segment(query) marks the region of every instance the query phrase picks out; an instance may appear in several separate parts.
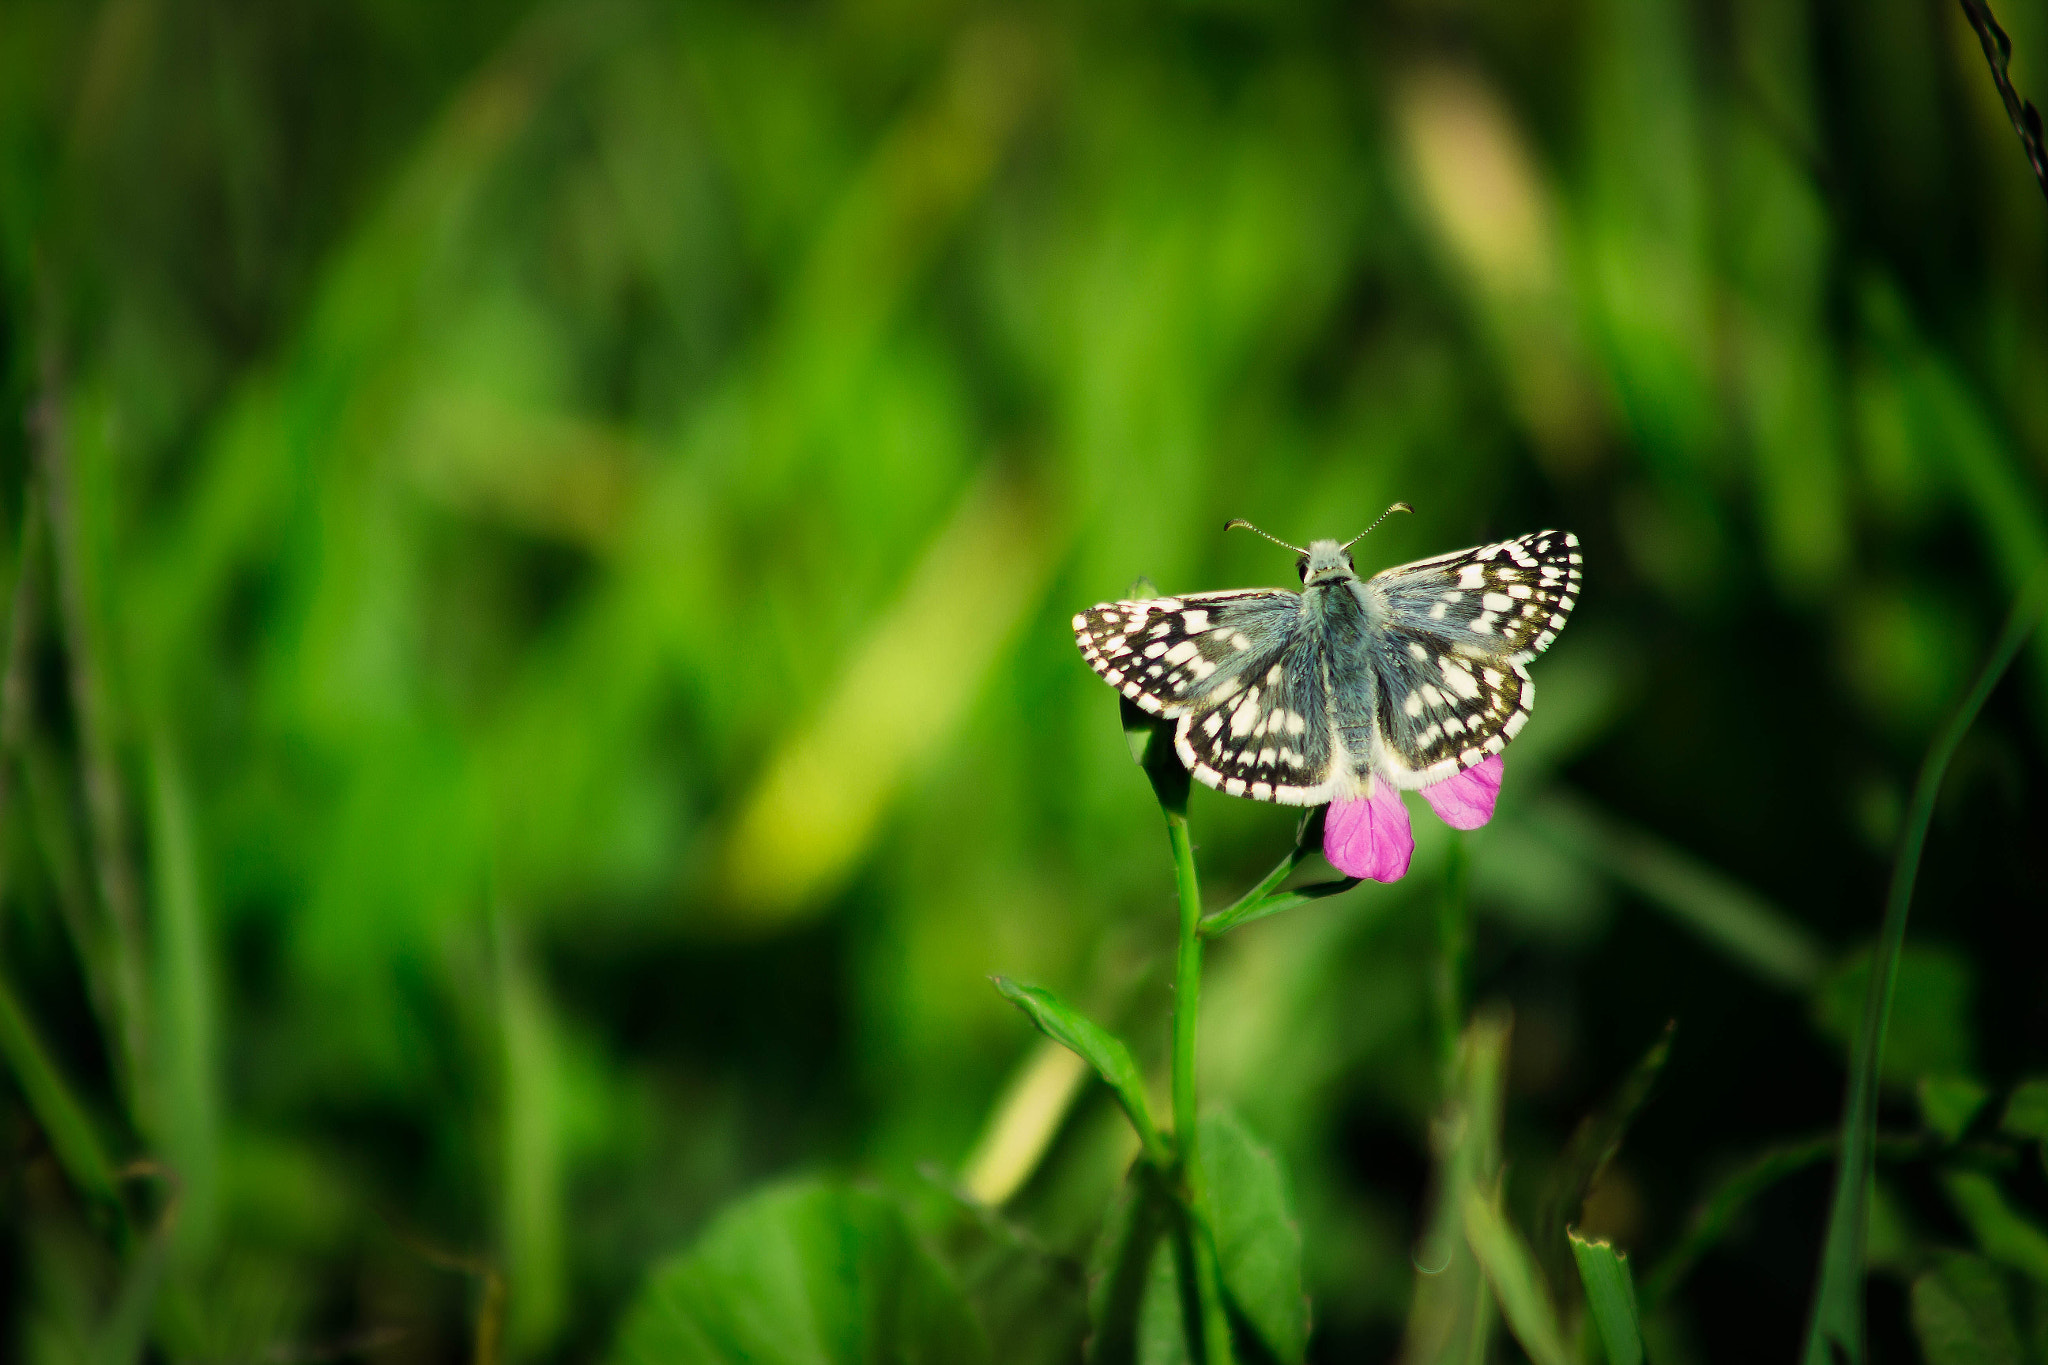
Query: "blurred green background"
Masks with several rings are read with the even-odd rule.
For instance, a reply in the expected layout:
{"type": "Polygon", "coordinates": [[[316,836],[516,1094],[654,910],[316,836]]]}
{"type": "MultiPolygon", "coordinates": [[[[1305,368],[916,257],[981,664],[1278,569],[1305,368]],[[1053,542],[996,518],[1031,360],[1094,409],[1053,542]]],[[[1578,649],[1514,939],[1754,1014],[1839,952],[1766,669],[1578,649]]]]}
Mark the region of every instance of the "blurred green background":
{"type": "MultiPolygon", "coordinates": [[[[1066,622],[1146,574],[1168,592],[1291,582],[1287,554],[1220,526],[1240,515],[1287,539],[1352,535],[1396,497],[1415,505],[1360,545],[1362,569],[1553,525],[1584,538],[1587,586],[1473,856],[1474,993],[1515,1009],[1506,1132],[1512,1206],[1662,1028],[1679,1021],[1660,1087],[1580,1219],[1656,1263],[1718,1180],[1760,1152],[1830,1126],[1904,799],[1921,752],[2048,540],[2048,218],[1961,13],[1935,0],[1406,0],[1388,5],[795,3],[5,0],[0,6],[0,739],[1,1355],[26,1362],[463,1360],[498,1320],[508,1361],[597,1361],[647,1269],[764,1180],[822,1169],[897,1191],[936,1230],[958,1190],[999,1201],[1057,1278],[1085,1248],[1131,1149],[1105,1093],[1081,1087],[985,978],[1040,981],[1121,1027],[1163,1076],[1174,911],[1160,817],[1066,622]]],[[[1319,1360],[1391,1357],[1407,1314],[1437,1094],[1428,1005],[1447,833],[1424,815],[1413,873],[1240,931],[1212,954],[1203,1083],[1286,1156],[1303,1222],[1319,1360]]],[[[1892,1041],[1889,1122],[1911,1129],[1923,1077],[2003,1089],[2048,1067],[2048,649],[2035,649],[1968,739],[1938,809],[1892,1041]]],[[[1823,1159],[1754,1199],[1660,1310],[1659,1360],[1786,1358],[1801,1332],[1828,1189],[1823,1159]]],[[[1881,1359],[1912,1360],[1908,1281],[1975,1226],[1924,1162],[1883,1167],[1872,1308],[1881,1359]]],[[[1295,815],[1197,790],[1192,817],[1212,898],[1235,897],[1287,847],[1295,815]]],[[[2048,69],[2048,6],[2006,0],[2022,90],[2048,69]]],[[[2006,1171],[2014,1218],[2048,1215],[2041,1169],[2006,1171]]],[[[1075,1358],[1050,1309],[1032,1359],[1075,1358]]]]}

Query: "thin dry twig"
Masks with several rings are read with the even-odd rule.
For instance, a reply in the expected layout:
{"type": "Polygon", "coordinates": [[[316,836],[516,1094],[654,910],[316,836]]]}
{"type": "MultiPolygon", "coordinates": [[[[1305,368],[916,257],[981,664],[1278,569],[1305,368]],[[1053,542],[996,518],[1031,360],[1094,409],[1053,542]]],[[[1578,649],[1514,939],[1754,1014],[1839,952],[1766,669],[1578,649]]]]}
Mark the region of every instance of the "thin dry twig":
{"type": "Polygon", "coordinates": [[[2040,114],[2033,104],[2019,96],[2010,76],[2011,41],[1997,22],[1985,0],[1958,0],[1966,18],[1979,38],[1995,84],[2044,197],[2048,197],[2048,148],[2044,148],[2043,128],[2040,114]]]}
{"type": "Polygon", "coordinates": [[[506,1278],[493,1262],[485,1258],[446,1249],[404,1229],[387,1216],[388,1229],[397,1241],[422,1259],[439,1268],[470,1277],[478,1282],[481,1290],[477,1313],[473,1365],[500,1365],[507,1295],[506,1278]]]}

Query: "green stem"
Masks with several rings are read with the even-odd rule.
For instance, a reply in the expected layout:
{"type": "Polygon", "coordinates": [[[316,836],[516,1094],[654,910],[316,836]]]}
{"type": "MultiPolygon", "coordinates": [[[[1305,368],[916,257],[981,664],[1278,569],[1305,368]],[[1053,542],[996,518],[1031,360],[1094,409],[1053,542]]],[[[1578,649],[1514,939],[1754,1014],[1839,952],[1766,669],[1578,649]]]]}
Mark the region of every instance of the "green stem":
{"type": "Polygon", "coordinates": [[[1942,728],[1923,761],[1909,811],[1872,963],[1862,1023],[1853,1052],[1841,1131],[1841,1149],[1820,1272],[1804,1355],[1805,1365],[1864,1360],[1863,1281],[1880,1065],[1914,885],[1934,806],[1947,766],[1985,702],[2033,630],[2048,600],[2048,569],[2037,570],[2013,608],[1996,647],[1968,695],[1942,728]]]}
{"type": "Polygon", "coordinates": [[[1467,891],[1468,861],[1462,834],[1453,831],[1449,845],[1444,888],[1438,906],[1439,953],[1433,985],[1440,1073],[1447,1091],[1455,1075],[1465,1012],[1465,981],[1471,934],[1467,891]]]}
{"type": "Polygon", "coordinates": [[[1176,871],[1180,913],[1173,1023],[1172,1102],[1175,1135],[1183,1164],[1192,1166],[1196,1142],[1196,1060],[1202,944],[1199,928],[1201,908],[1198,879],[1186,816],[1169,811],[1166,817],[1176,871]]]}
{"type": "Polygon", "coordinates": [[[1214,939],[1236,928],[1349,890],[1359,884],[1359,878],[1346,878],[1310,885],[1271,895],[1255,901],[1248,898],[1227,909],[1207,916],[1202,920],[1200,931],[1205,939],[1214,939]]]}
{"type": "Polygon", "coordinates": [[[1295,846],[1262,880],[1228,908],[1202,917],[1198,929],[1204,938],[1214,938],[1242,925],[1330,895],[1338,894],[1358,884],[1359,878],[1349,878],[1302,887],[1283,893],[1277,890],[1320,843],[1323,829],[1323,813],[1319,808],[1305,815],[1298,828],[1295,846]]]}
{"type": "Polygon", "coordinates": [[[1200,890],[1186,815],[1168,807],[1165,812],[1179,892],[1179,935],[1173,1023],[1172,1099],[1177,1157],[1192,1223],[1196,1289],[1201,1311],[1204,1356],[1208,1365],[1230,1365],[1232,1355],[1228,1318],[1224,1305],[1205,1178],[1198,1158],[1196,1068],[1202,948],[1200,890]]]}

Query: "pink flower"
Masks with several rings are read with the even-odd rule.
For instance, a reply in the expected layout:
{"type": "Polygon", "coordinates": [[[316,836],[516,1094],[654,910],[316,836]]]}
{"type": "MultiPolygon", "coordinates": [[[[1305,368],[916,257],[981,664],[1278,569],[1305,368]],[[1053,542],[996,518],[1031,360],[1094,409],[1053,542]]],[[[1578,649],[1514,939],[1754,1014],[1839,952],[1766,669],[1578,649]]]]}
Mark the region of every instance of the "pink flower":
{"type": "MultiPolygon", "coordinates": [[[[1407,871],[1415,845],[1407,811],[1395,786],[1376,774],[1368,778],[1364,795],[1331,803],[1326,816],[1324,850],[1327,861],[1346,875],[1387,883],[1399,880],[1407,871]]],[[[1492,816],[1505,768],[1501,756],[1496,754],[1450,778],[1422,790],[1422,795],[1445,824],[1466,831],[1483,826],[1492,816]]]]}

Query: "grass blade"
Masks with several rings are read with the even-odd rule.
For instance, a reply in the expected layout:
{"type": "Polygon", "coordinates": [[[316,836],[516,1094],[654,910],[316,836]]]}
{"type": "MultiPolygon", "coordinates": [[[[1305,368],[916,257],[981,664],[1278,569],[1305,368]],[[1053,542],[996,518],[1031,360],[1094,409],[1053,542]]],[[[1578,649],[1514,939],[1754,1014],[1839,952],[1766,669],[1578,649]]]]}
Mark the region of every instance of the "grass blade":
{"type": "Polygon", "coordinates": [[[1907,819],[1872,966],[1864,1016],[1852,1058],[1841,1133],[1841,1153],[1803,1360],[1809,1365],[1859,1365],[1864,1360],[1863,1277],[1874,1150],[1879,1069],[1914,884],[1938,792],[1950,760],[1980,710],[2034,628],[2048,599],[2048,570],[2037,570],[2012,610],[1992,654],[1972,688],[1938,734],[1923,763],[1907,819]]]}
{"type": "Polygon", "coordinates": [[[153,858],[155,997],[159,1012],[157,1137],[180,1179],[181,1204],[172,1244],[179,1257],[204,1255],[217,1232],[222,1097],[218,1064],[217,984],[190,788],[182,763],[167,735],[160,729],[151,736],[149,748],[150,798],[147,813],[153,858]]]}
{"type": "Polygon", "coordinates": [[[1467,1026],[1461,1039],[1456,1070],[1441,1117],[1430,1129],[1437,1160],[1432,1207],[1415,1255],[1416,1276],[1401,1358],[1405,1365],[1462,1365],[1487,1359],[1495,1295],[1465,1229],[1464,1197],[1469,1191],[1487,1199],[1499,1176],[1500,1132],[1510,1021],[1505,1012],[1482,1008],[1467,1026]]]}
{"type": "Polygon", "coordinates": [[[1514,1336],[1535,1365],[1570,1365],[1556,1313],[1526,1242],[1512,1226],[1499,1206],[1498,1192],[1488,1195],[1473,1185],[1465,1190],[1460,1208],[1466,1240],[1483,1269],[1514,1336]]]}
{"type": "Polygon", "coordinates": [[[111,1166],[86,1111],[72,1093],[18,1001],[9,982],[0,977],[0,1048],[30,1109],[70,1180],[85,1195],[110,1207],[118,1207],[111,1166]]]}
{"type": "Polygon", "coordinates": [[[1611,1365],[1642,1365],[1644,1353],[1637,1303],[1628,1259],[1605,1240],[1588,1240],[1571,1229],[1567,1234],[1592,1313],[1611,1365]]]}
{"type": "Polygon", "coordinates": [[[1570,1273],[1552,1259],[1554,1251],[1560,1253],[1570,1224],[1577,1220],[1582,1205],[1619,1150],[1624,1137],[1635,1116],[1648,1097],[1669,1056],[1676,1025],[1672,1020],[1606,1101],[1581,1121],[1555,1166],[1533,1228],[1540,1257],[1560,1282],[1570,1273]]]}

